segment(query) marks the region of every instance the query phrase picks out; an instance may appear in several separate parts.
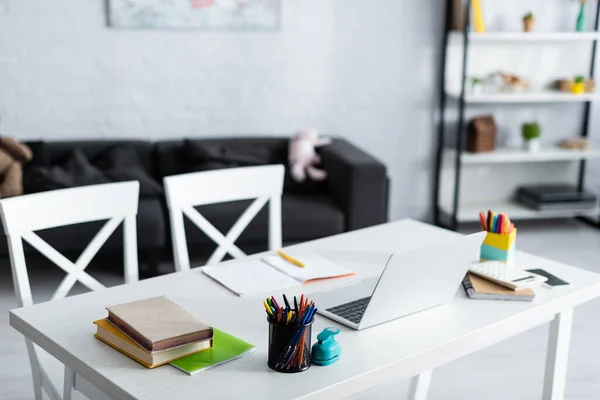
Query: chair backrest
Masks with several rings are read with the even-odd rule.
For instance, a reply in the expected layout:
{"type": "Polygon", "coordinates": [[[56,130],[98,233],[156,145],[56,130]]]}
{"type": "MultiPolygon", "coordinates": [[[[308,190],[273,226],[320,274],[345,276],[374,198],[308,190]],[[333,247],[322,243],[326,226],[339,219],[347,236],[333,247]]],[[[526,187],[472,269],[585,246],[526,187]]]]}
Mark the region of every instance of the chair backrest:
{"type": "Polygon", "coordinates": [[[123,222],[125,282],[138,281],[136,218],[138,207],[139,182],[133,181],[66,189],[21,196],[0,200],[0,212],[7,237],[14,283],[19,307],[32,305],[33,302],[22,243],[22,238],[60,268],[68,273],[52,296],[52,300],[67,296],[74,284],[79,281],[92,290],[103,289],[103,285],[84,271],[98,251],[119,225],[123,222]],[[75,263],[72,262],[37,235],[34,231],[100,220],[108,220],[79,256],[75,263]]]}
{"type": "Polygon", "coordinates": [[[282,247],[281,218],[281,197],[283,189],[284,169],[283,165],[235,168],[194,173],[165,177],[164,183],[171,226],[175,267],[178,271],[190,269],[190,265],[183,219],[184,215],[218,245],[206,264],[219,263],[227,253],[236,258],[246,256],[235,244],[236,240],[261,209],[269,202],[269,249],[273,250],[282,247]],[[218,230],[196,210],[195,206],[247,199],[255,199],[225,235],[218,230]]]}

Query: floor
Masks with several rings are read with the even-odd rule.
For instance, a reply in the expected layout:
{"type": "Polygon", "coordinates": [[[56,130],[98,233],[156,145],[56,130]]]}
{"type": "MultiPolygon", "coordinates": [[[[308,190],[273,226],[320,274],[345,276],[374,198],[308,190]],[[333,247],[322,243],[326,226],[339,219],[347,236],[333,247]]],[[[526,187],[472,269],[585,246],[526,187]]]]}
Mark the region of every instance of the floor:
{"type": "MultiPolygon", "coordinates": [[[[433,400],[528,400],[541,398],[541,392],[548,326],[544,325],[514,338],[468,356],[435,370],[429,398],[433,400]]],[[[600,232],[577,221],[553,221],[541,223],[520,223],[517,244],[519,249],[524,250],[600,273],[600,232]]],[[[600,331],[600,299],[578,307],[575,313],[566,392],[566,400],[596,400],[600,398],[600,343],[598,339],[600,331]]],[[[16,306],[13,294],[9,263],[3,259],[0,263],[0,361],[0,399],[21,400],[33,398],[29,365],[23,339],[8,324],[8,310],[16,306]]],[[[32,284],[36,302],[48,299],[62,277],[57,268],[47,269],[48,265],[41,262],[30,262],[33,266],[30,276],[35,278],[32,284]]],[[[405,399],[408,382],[391,382],[356,395],[355,399],[405,399]]],[[[123,282],[116,271],[108,272],[93,270],[95,277],[108,286],[123,282]]],[[[76,287],[73,293],[85,291],[80,287],[76,287]]],[[[162,265],[163,270],[169,270],[170,265],[162,265]]],[[[60,376],[60,367],[53,370],[60,376]]]]}

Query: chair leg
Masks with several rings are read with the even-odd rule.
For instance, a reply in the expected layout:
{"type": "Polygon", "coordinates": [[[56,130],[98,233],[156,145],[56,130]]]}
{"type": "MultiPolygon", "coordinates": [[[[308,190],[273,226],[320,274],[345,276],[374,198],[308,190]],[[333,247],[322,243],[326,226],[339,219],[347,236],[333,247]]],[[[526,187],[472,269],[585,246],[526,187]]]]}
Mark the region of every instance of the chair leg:
{"type": "Polygon", "coordinates": [[[40,369],[41,374],[42,384],[43,389],[51,400],[62,400],[62,397],[54,385],[52,380],[49,378],[47,374],[43,368],[40,369]]]}
{"type": "Polygon", "coordinates": [[[32,369],[33,386],[34,392],[34,399],[37,400],[43,400],[42,393],[42,384],[41,375],[39,372],[34,369],[32,369]]]}
{"type": "Polygon", "coordinates": [[[70,370],[67,366],[65,366],[64,373],[63,397],[63,400],[71,400],[72,393],[73,387],[75,380],[75,373],[70,370]]]}
{"type": "Polygon", "coordinates": [[[40,364],[36,354],[34,346],[32,342],[26,339],[26,345],[31,368],[33,384],[34,394],[34,400],[43,400],[42,394],[43,386],[42,373],[40,364]]]}

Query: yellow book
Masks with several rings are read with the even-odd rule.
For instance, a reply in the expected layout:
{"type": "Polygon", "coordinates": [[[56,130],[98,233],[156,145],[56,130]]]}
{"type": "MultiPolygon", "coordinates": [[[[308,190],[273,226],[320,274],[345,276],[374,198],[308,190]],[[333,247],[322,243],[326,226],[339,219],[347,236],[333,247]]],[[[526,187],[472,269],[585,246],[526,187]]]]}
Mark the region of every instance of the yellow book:
{"type": "Polygon", "coordinates": [[[151,352],[145,350],[103,318],[102,320],[93,321],[97,327],[97,331],[95,337],[148,368],[153,368],[204,350],[212,348],[212,338],[202,341],[187,344],[166,350],[151,352]]]}
{"type": "Polygon", "coordinates": [[[474,31],[478,33],[482,33],[486,32],[485,20],[484,20],[482,7],[481,0],[472,0],[472,14],[474,31]]]}

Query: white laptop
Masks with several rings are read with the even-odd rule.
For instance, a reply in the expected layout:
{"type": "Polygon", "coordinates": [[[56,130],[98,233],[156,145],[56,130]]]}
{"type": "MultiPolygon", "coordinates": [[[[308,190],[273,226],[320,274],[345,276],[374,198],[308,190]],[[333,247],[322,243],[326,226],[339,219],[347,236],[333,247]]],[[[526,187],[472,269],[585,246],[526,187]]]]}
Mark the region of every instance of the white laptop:
{"type": "Polygon", "coordinates": [[[472,262],[477,259],[480,247],[485,237],[485,231],[438,244],[394,254],[389,258],[382,274],[378,277],[365,280],[355,284],[332,290],[314,293],[310,296],[318,308],[318,313],[352,328],[360,330],[449,302],[454,296],[472,262]]]}

